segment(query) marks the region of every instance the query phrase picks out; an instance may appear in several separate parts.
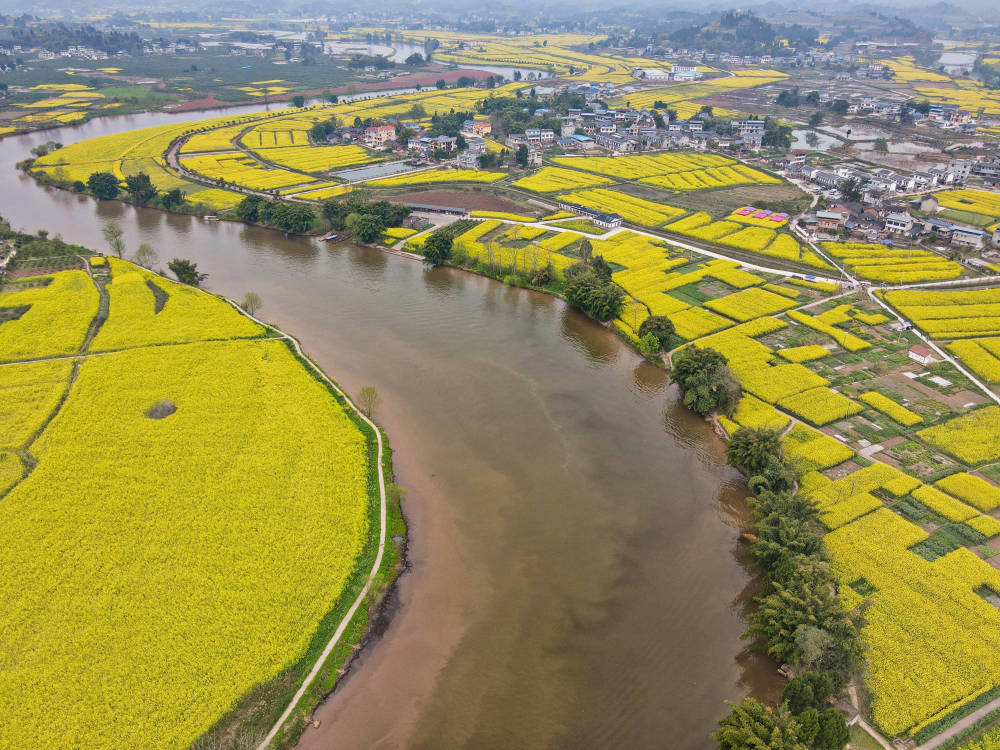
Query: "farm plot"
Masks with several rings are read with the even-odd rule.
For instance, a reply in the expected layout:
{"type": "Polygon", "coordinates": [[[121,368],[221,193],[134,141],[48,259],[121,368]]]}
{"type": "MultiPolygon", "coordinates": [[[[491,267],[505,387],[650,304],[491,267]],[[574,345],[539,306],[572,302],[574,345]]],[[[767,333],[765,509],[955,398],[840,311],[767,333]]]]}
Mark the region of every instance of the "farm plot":
{"type": "Polygon", "coordinates": [[[843,587],[863,579],[871,589],[862,635],[868,647],[866,683],[876,724],[889,736],[914,733],[1000,683],[1000,611],[975,592],[983,586],[1000,591],[1000,573],[965,549],[959,549],[929,562],[909,549],[927,539],[927,532],[883,507],[831,532],[825,538],[837,576],[843,587]]]}
{"type": "Polygon", "coordinates": [[[933,194],[942,208],[950,209],[978,214],[994,220],[1000,219],[1000,193],[973,189],[958,189],[933,194]]]}
{"type": "Polygon", "coordinates": [[[513,186],[535,192],[545,193],[566,191],[611,184],[615,181],[610,179],[578,170],[547,166],[542,168],[533,174],[522,178],[512,183],[513,186]]]}
{"type": "Polygon", "coordinates": [[[684,214],[685,210],[664,204],[651,201],[603,188],[590,189],[561,195],[560,199],[599,211],[618,214],[628,221],[645,226],[656,227],[684,214]]]}
{"type": "Polygon", "coordinates": [[[987,406],[937,425],[920,430],[917,434],[921,439],[938,447],[970,466],[1000,458],[1000,406],[987,406]]]}
{"type": "Polygon", "coordinates": [[[885,293],[885,299],[918,327],[934,338],[947,339],[973,338],[1000,335],[1000,288],[962,291],[934,291],[898,290],[885,293]]]}
{"type": "Polygon", "coordinates": [[[725,245],[756,254],[794,262],[825,270],[833,270],[826,262],[806,246],[801,246],[791,235],[761,226],[745,226],[737,220],[715,221],[712,216],[704,212],[698,212],[666,225],[666,230],[706,241],[725,245]]]}
{"type": "Polygon", "coordinates": [[[505,178],[507,173],[475,170],[445,168],[408,173],[367,181],[365,184],[375,187],[389,187],[450,182],[492,183],[505,178]]]}
{"type": "Polygon", "coordinates": [[[966,339],[950,342],[946,347],[954,354],[962,358],[963,364],[988,383],[1000,383],[1000,338],[983,338],[979,339],[966,339]]]}
{"type": "Polygon", "coordinates": [[[182,157],[179,162],[185,169],[212,180],[221,180],[253,190],[272,190],[310,182],[311,178],[285,169],[265,167],[251,157],[239,152],[219,153],[182,157]]]}
{"type": "Polygon", "coordinates": [[[24,310],[19,316],[0,325],[0,361],[10,361],[71,354],[76,353],[82,345],[91,322],[98,312],[99,293],[85,271],[71,270],[57,273],[51,276],[51,281],[42,286],[27,286],[36,279],[23,279],[0,295],[0,307],[24,310]]]}
{"type": "Polygon", "coordinates": [[[298,146],[263,148],[258,155],[265,161],[287,168],[305,172],[316,173],[372,162],[377,160],[359,146],[346,145],[342,146],[298,146]]]}
{"type": "Polygon", "coordinates": [[[195,288],[169,281],[126,261],[110,258],[112,281],[107,286],[110,302],[109,316],[98,332],[91,346],[93,352],[156,344],[215,339],[250,338],[264,335],[264,329],[238,312],[228,304],[195,288]]]}
{"type": "Polygon", "coordinates": [[[962,275],[964,269],[960,264],[929,251],[918,249],[889,248],[880,244],[823,242],[824,249],[834,257],[842,261],[847,268],[858,277],[869,280],[896,284],[953,279],[962,275]]]}
{"type": "MultiPolygon", "coordinates": [[[[265,684],[304,657],[322,620],[345,594],[360,558],[369,553],[376,501],[370,435],[333,395],[300,364],[282,340],[245,339],[130,348],[83,360],[65,403],[30,448],[37,465],[26,477],[14,450],[36,431],[62,397],[74,364],[69,361],[18,363],[0,369],[0,494],[0,564],[5,572],[0,592],[0,688],[6,699],[2,742],[13,747],[55,748],[188,747],[254,687],[265,684]]],[[[171,297],[158,313],[156,296],[111,293],[109,326],[142,338],[124,345],[180,340],[184,336],[242,335],[230,322],[235,312],[226,302],[195,290],[206,305],[185,304],[180,290],[161,280],[171,297]],[[156,315],[163,315],[170,335],[149,336],[156,315]]],[[[81,271],[63,271],[35,291],[66,300],[33,299],[31,306],[45,313],[31,322],[49,336],[29,335],[28,340],[75,352],[96,309],[73,284],[80,276],[94,295],[97,290],[81,271]],[[80,307],[89,310],[82,329],[80,307]]],[[[144,289],[144,275],[126,270],[118,279],[136,276],[144,289]]],[[[5,321],[1,332],[21,321],[5,321]]]]}

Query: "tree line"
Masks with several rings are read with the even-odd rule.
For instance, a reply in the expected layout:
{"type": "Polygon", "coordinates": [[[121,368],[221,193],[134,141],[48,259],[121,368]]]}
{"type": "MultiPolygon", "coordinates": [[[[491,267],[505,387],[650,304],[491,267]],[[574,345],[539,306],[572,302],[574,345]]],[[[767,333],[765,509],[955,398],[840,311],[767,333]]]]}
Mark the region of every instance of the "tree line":
{"type": "MultiPolygon", "coordinates": [[[[831,570],[816,506],[798,491],[798,471],[785,455],[779,432],[775,430],[739,428],[726,446],[727,461],[747,476],[753,525],[745,537],[750,543],[750,551],[765,580],[764,590],[758,595],[745,637],[762,641],[769,655],[782,664],[787,664],[795,674],[783,690],[778,706],[773,709],[750,697],[730,705],[731,713],[722,719],[713,737],[723,750],[843,750],[850,737],[843,714],[829,704],[831,699],[841,694],[862,666],[861,613],[845,611],[836,594],[838,583],[831,570]]],[[[686,405],[702,415],[733,413],[743,393],[724,356],[716,350],[691,345],[673,355],[671,379],[679,385],[686,405]]]]}

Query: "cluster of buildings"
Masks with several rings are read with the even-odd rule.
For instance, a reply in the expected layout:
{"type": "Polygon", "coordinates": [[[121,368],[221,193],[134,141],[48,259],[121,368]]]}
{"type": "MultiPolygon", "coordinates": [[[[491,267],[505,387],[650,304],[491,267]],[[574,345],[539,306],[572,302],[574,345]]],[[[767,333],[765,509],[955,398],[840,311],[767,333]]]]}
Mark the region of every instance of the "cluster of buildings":
{"type": "Polygon", "coordinates": [[[703,77],[703,73],[695,67],[681,66],[670,66],[670,69],[663,68],[635,67],[630,75],[634,78],[652,83],[663,83],[671,81],[678,82],[689,82],[697,80],[703,77]]]}
{"type": "MultiPolygon", "coordinates": [[[[584,110],[570,108],[560,121],[560,132],[544,128],[529,128],[523,133],[510,134],[504,143],[513,150],[523,144],[532,149],[558,147],[567,150],[602,149],[615,154],[633,153],[641,150],[679,147],[704,149],[710,139],[723,147],[741,147],[758,151],[761,147],[765,125],[763,120],[732,120],[729,134],[706,131],[704,119],[700,116],[689,119],[666,122],[652,111],[627,108],[584,110]]],[[[548,110],[536,110],[535,114],[544,116],[548,110]]]]}
{"type": "MultiPolygon", "coordinates": [[[[845,164],[830,170],[823,170],[805,163],[803,157],[791,161],[785,168],[785,174],[790,177],[806,180],[824,189],[837,189],[846,179],[858,179],[864,190],[866,203],[877,203],[888,194],[899,193],[908,193],[964,183],[973,174],[978,162],[967,159],[954,160],[947,167],[935,168],[903,175],[887,168],[882,168],[869,172],[845,164]]],[[[987,162],[985,169],[994,170],[1000,180],[1000,163],[987,162]]]]}
{"type": "MultiPolygon", "coordinates": [[[[884,207],[839,205],[800,217],[799,224],[807,233],[833,236],[845,231],[871,242],[877,242],[907,239],[916,241],[933,234],[938,244],[967,247],[975,249],[981,248],[991,236],[980,229],[934,218],[916,218],[907,212],[906,206],[890,205],[884,207]]],[[[1000,241],[1000,236],[993,238],[994,245],[1000,241]]]]}
{"type": "Polygon", "coordinates": [[[888,242],[904,239],[916,241],[932,235],[936,244],[979,249],[990,239],[994,245],[1000,245],[1000,229],[991,235],[981,229],[943,220],[933,216],[937,210],[937,200],[932,196],[911,201],[910,208],[917,209],[927,217],[921,218],[910,215],[907,205],[887,204],[879,207],[858,205],[838,205],[803,216],[798,221],[800,227],[810,234],[833,236],[845,231],[871,242],[888,242]]]}

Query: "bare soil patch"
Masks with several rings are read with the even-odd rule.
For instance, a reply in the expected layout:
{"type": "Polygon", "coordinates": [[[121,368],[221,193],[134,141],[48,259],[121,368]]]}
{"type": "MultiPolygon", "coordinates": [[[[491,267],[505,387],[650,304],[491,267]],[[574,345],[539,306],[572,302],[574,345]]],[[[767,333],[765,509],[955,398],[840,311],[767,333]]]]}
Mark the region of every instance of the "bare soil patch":
{"type": "Polygon", "coordinates": [[[475,193],[452,190],[419,190],[398,194],[386,198],[393,202],[408,202],[472,210],[484,210],[523,213],[525,208],[515,203],[488,193],[475,193]]]}

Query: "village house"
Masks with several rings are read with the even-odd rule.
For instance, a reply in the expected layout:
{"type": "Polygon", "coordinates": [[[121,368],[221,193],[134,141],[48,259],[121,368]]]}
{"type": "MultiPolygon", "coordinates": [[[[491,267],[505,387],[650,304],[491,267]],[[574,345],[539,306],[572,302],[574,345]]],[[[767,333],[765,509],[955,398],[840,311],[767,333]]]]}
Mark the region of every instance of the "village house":
{"type": "Polygon", "coordinates": [[[912,345],[908,351],[908,357],[912,360],[924,366],[928,365],[936,361],[936,358],[933,351],[921,345],[912,345]]]}
{"type": "Polygon", "coordinates": [[[913,220],[908,214],[896,213],[892,213],[885,217],[885,231],[889,233],[907,234],[911,231],[913,224],[913,220]]]}
{"type": "Polygon", "coordinates": [[[982,246],[985,232],[980,229],[955,225],[953,229],[951,240],[952,244],[978,248],[982,246]]]}
{"type": "Polygon", "coordinates": [[[378,125],[365,128],[363,135],[363,139],[366,146],[370,148],[380,148],[390,141],[394,140],[396,136],[395,126],[391,125],[378,125]]]}
{"type": "Polygon", "coordinates": [[[838,231],[844,227],[846,219],[841,213],[828,211],[817,211],[815,215],[818,229],[822,231],[831,232],[838,231]]]}

